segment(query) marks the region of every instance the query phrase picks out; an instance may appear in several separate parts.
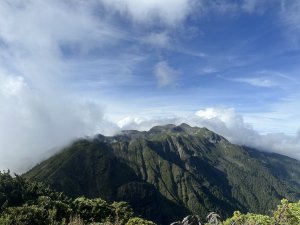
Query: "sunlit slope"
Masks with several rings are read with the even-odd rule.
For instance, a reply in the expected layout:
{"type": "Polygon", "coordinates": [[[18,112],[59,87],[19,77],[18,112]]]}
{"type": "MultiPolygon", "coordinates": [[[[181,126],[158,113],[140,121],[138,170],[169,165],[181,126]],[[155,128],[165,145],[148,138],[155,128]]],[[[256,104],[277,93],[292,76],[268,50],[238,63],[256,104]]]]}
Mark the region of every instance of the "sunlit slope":
{"type": "Polygon", "coordinates": [[[154,127],[148,132],[130,131],[125,131],[118,135],[111,137],[99,135],[92,139],[79,140],[52,157],[41,163],[24,175],[28,178],[41,180],[49,184],[57,190],[62,191],[71,196],[101,197],[109,201],[118,200],[128,201],[137,212],[147,218],[163,223],[176,220],[189,213],[197,214],[204,216],[210,211],[215,211],[224,216],[231,214],[234,210],[253,212],[268,213],[283,197],[293,200],[300,199],[299,179],[300,175],[300,165],[298,161],[284,156],[266,153],[232,144],[222,137],[204,128],[191,127],[185,124],[178,126],[170,125],[154,127]]]}

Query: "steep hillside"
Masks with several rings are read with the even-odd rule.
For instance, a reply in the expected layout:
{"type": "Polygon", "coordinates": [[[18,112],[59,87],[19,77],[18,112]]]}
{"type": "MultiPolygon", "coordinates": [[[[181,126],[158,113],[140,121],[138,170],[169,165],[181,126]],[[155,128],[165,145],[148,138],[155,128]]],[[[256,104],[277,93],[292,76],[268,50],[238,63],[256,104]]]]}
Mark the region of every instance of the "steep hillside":
{"type": "Polygon", "coordinates": [[[0,172],[0,225],[72,225],[99,224],[122,224],[131,225],[136,224],[155,225],[153,222],[144,220],[135,216],[127,202],[115,202],[110,204],[100,198],[90,199],[83,197],[81,197],[74,199],[67,197],[62,193],[56,192],[52,190],[41,182],[32,182],[18,176],[12,177],[9,172],[0,172]]]}
{"type": "Polygon", "coordinates": [[[153,127],[149,132],[125,131],[118,135],[111,137],[99,135],[89,140],[79,140],[52,157],[38,165],[23,176],[27,178],[41,180],[49,184],[58,191],[63,191],[71,196],[101,197],[109,201],[118,200],[128,201],[136,212],[157,222],[165,224],[170,221],[175,221],[188,213],[198,214],[204,216],[210,211],[216,211],[225,217],[237,209],[243,212],[254,212],[267,213],[284,197],[293,200],[300,199],[299,182],[300,167],[298,161],[279,155],[264,153],[232,144],[222,137],[204,128],[191,127],[185,124],[178,126],[170,125],[153,127]]]}

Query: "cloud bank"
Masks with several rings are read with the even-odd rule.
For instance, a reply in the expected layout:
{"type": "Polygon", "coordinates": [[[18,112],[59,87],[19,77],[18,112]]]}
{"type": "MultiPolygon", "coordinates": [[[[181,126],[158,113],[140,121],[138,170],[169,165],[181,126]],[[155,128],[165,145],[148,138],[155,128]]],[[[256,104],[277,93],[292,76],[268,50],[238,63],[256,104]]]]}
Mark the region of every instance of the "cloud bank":
{"type": "Polygon", "coordinates": [[[0,100],[1,104],[0,117],[0,151],[1,155],[0,160],[1,169],[11,169],[17,172],[24,171],[44,157],[48,156],[57,150],[57,148],[67,144],[70,140],[87,135],[93,135],[100,129],[103,124],[103,114],[99,106],[91,102],[76,102],[70,98],[63,96],[59,98],[55,95],[44,94],[31,89],[22,77],[5,76],[2,72],[0,75],[0,100]]]}
{"type": "Polygon", "coordinates": [[[86,99],[73,91],[69,81],[73,79],[73,74],[69,72],[74,62],[66,60],[66,51],[73,51],[74,47],[79,56],[87,53],[96,46],[111,44],[122,35],[104,20],[99,21],[92,11],[91,5],[85,5],[82,1],[77,1],[72,6],[62,1],[16,1],[0,1],[0,8],[0,169],[11,169],[16,172],[23,171],[56,151],[56,148],[60,147],[77,137],[94,134],[100,130],[106,130],[106,123],[103,119],[102,104],[92,99],[86,99]]]}
{"type": "Polygon", "coordinates": [[[176,117],[163,119],[135,118],[128,117],[117,125],[122,129],[128,129],[147,130],[156,125],[169,124],[176,124],[187,123],[192,126],[205,127],[223,136],[233,143],[247,146],[270,152],[275,152],[295,158],[300,159],[300,155],[299,151],[300,147],[300,129],[294,137],[283,133],[277,133],[261,134],[257,131],[249,124],[245,122],[243,116],[239,114],[237,114],[234,108],[206,108],[198,111],[188,117],[176,117]]]}

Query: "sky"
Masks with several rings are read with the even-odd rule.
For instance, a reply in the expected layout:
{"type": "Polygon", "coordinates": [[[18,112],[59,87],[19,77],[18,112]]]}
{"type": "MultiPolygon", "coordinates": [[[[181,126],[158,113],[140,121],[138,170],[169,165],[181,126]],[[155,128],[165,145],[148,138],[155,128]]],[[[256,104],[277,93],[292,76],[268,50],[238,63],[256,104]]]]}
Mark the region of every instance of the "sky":
{"type": "Polygon", "coordinates": [[[98,134],[113,135],[124,129],[148,130],[154,125],[187,123],[193,126],[206,127],[222,135],[232,142],[286,155],[300,160],[300,0],[103,0],[1,0],[0,5],[0,169],[10,169],[17,172],[23,172],[76,138],[98,134]]]}

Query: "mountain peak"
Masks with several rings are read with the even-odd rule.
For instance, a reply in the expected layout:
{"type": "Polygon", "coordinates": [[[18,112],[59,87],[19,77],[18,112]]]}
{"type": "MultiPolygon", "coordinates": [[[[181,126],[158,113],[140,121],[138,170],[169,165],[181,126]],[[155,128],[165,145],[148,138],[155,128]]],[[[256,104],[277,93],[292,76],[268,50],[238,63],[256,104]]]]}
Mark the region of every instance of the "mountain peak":
{"type": "Polygon", "coordinates": [[[197,127],[193,127],[185,123],[181,123],[180,125],[169,124],[156,126],[152,127],[149,131],[128,130],[124,130],[117,134],[109,137],[99,134],[95,136],[95,140],[103,142],[112,143],[118,141],[129,141],[141,138],[144,139],[151,139],[159,137],[174,136],[196,136],[201,138],[206,139],[210,142],[215,144],[221,141],[226,139],[220,135],[215,133],[204,127],[203,128],[197,127]]]}
{"type": "Polygon", "coordinates": [[[148,131],[150,133],[154,133],[158,134],[163,133],[180,133],[193,134],[191,135],[198,134],[202,133],[201,134],[206,137],[215,136],[221,136],[211,131],[205,127],[199,128],[201,127],[193,127],[185,123],[181,123],[180,125],[168,124],[167,125],[155,126],[148,131]]]}
{"type": "Polygon", "coordinates": [[[172,124],[168,124],[166,125],[161,125],[152,127],[149,131],[151,133],[161,133],[163,132],[170,131],[176,127],[176,125],[172,124]]]}
{"type": "Polygon", "coordinates": [[[108,137],[100,135],[93,140],[82,140],[75,143],[35,167],[26,174],[27,178],[42,180],[58,191],[64,191],[71,196],[79,196],[84,195],[92,198],[101,197],[109,201],[128,201],[137,213],[165,225],[189,213],[204,215],[211,211],[216,211],[223,215],[232,214],[234,210],[258,212],[263,213],[269,211],[283,197],[293,200],[299,199],[300,193],[300,165],[298,161],[267,153],[262,153],[232,144],[219,135],[205,128],[193,127],[183,123],[177,126],[172,124],[154,127],[148,131],[127,130],[113,137],[108,137]]]}
{"type": "Polygon", "coordinates": [[[183,132],[188,133],[195,132],[197,130],[202,129],[197,127],[192,127],[189,125],[185,123],[183,123],[179,125],[178,126],[173,124],[162,125],[160,126],[155,126],[148,131],[151,133],[161,133],[168,132],[181,133],[183,132]]]}
{"type": "Polygon", "coordinates": [[[186,128],[191,128],[191,126],[185,123],[181,123],[179,126],[179,127],[186,128]]]}

